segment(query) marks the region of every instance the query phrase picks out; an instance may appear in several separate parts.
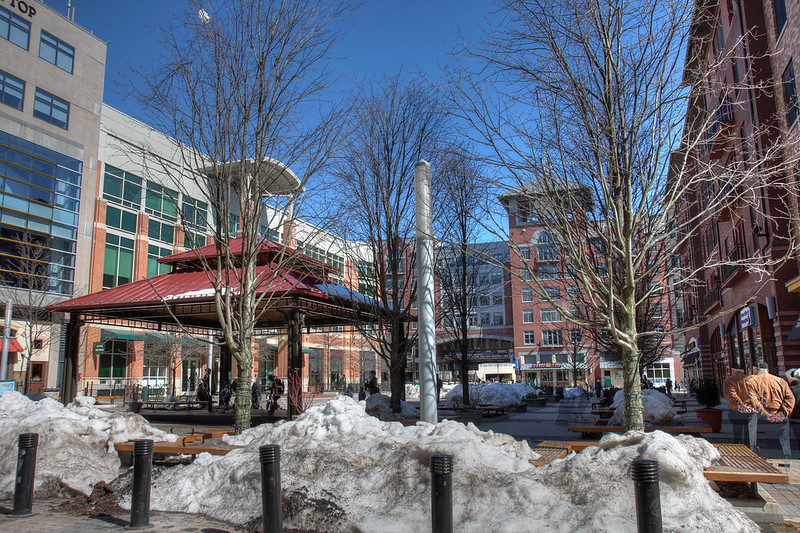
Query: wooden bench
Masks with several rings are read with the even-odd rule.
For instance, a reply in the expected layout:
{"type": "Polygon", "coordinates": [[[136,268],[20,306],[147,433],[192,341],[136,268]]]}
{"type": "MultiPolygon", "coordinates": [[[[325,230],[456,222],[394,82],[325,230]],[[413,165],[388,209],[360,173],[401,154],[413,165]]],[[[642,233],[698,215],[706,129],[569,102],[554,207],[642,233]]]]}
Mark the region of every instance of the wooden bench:
{"type": "MultiPolygon", "coordinates": [[[[190,455],[193,461],[197,455],[205,452],[215,455],[225,455],[231,451],[242,446],[203,443],[197,444],[189,444],[185,441],[183,442],[154,442],[153,449],[154,454],[158,453],[172,455],[190,455]]],[[[129,441],[115,444],[115,449],[119,454],[121,462],[125,467],[130,465],[134,445],[133,441],[129,441]]]]}
{"type": "Polygon", "coordinates": [[[123,397],[119,395],[110,395],[108,396],[94,396],[95,400],[99,401],[100,400],[110,400],[112,405],[116,404],[115,403],[115,400],[123,397]]]}
{"type": "MultiPolygon", "coordinates": [[[[600,418],[611,418],[616,409],[617,408],[605,407],[595,407],[591,410],[591,414],[600,416],[600,418]]],[[[686,409],[679,407],[675,407],[675,413],[681,415],[686,414],[686,409]]]]}
{"type": "Polygon", "coordinates": [[[180,401],[169,402],[165,401],[145,401],[141,402],[143,408],[156,409],[157,406],[169,407],[170,406],[175,407],[178,411],[177,407],[182,407],[186,410],[190,410],[195,408],[196,405],[198,410],[199,409],[207,408],[209,402],[206,400],[184,400],[180,401]]]}
{"type": "Polygon", "coordinates": [[[516,406],[514,404],[492,405],[485,405],[479,405],[477,408],[482,410],[484,416],[489,417],[494,417],[506,414],[506,411],[516,406]]]}
{"type": "MultiPolygon", "coordinates": [[[[583,438],[595,438],[596,433],[613,432],[619,432],[623,433],[628,430],[623,426],[612,426],[608,425],[608,420],[595,417],[584,417],[568,427],[569,431],[582,433],[583,438]]],[[[645,431],[652,431],[659,430],[667,433],[676,434],[684,433],[689,434],[709,433],[712,431],[710,426],[700,419],[691,417],[684,417],[681,425],[665,426],[646,426],[645,431]]]]}
{"type": "MultiPolygon", "coordinates": [[[[706,467],[703,473],[705,478],[711,481],[740,482],[749,483],[754,497],[757,496],[757,483],[784,484],[789,482],[788,475],[780,471],[771,464],[742,444],[724,444],[713,444],[720,454],[720,458],[717,465],[706,467]]],[[[546,465],[555,460],[563,458],[572,452],[577,452],[591,446],[596,446],[599,442],[579,441],[543,441],[532,449],[542,456],[538,459],[531,462],[537,467],[546,465]]]]}
{"type": "Polygon", "coordinates": [[[204,443],[206,439],[219,438],[225,435],[233,435],[234,431],[233,428],[194,428],[196,427],[184,428],[172,427],[168,432],[179,435],[177,442],[187,443],[200,441],[200,442],[204,443]],[[179,431],[182,429],[189,429],[188,433],[179,431]]]}

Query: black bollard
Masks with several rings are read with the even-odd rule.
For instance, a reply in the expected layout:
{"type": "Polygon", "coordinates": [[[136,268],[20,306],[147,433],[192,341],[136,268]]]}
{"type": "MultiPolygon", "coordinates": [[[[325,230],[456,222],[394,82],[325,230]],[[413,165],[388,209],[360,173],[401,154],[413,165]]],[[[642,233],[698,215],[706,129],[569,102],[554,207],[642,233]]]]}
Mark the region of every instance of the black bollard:
{"type": "Polygon", "coordinates": [[[19,435],[18,440],[18,457],[13,510],[11,515],[21,516],[31,515],[34,488],[34,484],[36,457],[39,435],[36,433],[24,433],[19,435]]]}
{"type": "Polygon", "coordinates": [[[453,529],[452,502],[452,479],[453,459],[452,455],[440,454],[430,456],[429,466],[432,476],[432,490],[431,494],[432,514],[432,533],[451,533],[453,529]]]}
{"type": "Polygon", "coordinates": [[[632,462],[631,476],[634,482],[637,520],[637,529],[639,533],[662,533],[662,518],[660,500],[658,462],[649,460],[637,460],[632,462]]]}
{"type": "Polygon", "coordinates": [[[261,465],[262,495],[263,533],[279,533],[283,532],[282,517],[282,498],[280,468],[280,445],[264,445],[259,447],[259,457],[261,465]]]}
{"type": "Polygon", "coordinates": [[[133,479],[130,526],[131,529],[142,529],[149,528],[151,476],[152,470],[153,446],[153,440],[149,439],[134,440],[133,453],[133,479]]]}

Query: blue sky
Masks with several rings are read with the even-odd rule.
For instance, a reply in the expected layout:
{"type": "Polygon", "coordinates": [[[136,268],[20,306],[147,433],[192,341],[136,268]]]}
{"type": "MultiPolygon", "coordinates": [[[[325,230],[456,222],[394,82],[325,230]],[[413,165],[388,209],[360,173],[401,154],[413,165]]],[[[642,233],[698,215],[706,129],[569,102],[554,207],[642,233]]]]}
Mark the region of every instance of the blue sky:
{"type": "MultiPolygon", "coordinates": [[[[342,73],[353,75],[358,79],[385,73],[396,74],[402,66],[405,70],[420,71],[432,78],[438,77],[440,65],[450,61],[448,54],[456,40],[458,28],[471,40],[478,39],[491,3],[487,0],[368,0],[354,13],[354,24],[346,30],[346,34],[337,51],[337,55],[346,56],[346,60],[338,63],[342,73]]],[[[76,22],[108,43],[104,102],[136,118],[143,118],[135,102],[125,97],[119,84],[131,67],[144,66],[158,51],[157,34],[152,30],[182,8],[181,2],[168,0],[72,0],[76,22]]],[[[68,0],[44,0],[48,5],[65,15],[68,0]]],[[[219,2],[209,0],[209,13],[219,2]]]]}

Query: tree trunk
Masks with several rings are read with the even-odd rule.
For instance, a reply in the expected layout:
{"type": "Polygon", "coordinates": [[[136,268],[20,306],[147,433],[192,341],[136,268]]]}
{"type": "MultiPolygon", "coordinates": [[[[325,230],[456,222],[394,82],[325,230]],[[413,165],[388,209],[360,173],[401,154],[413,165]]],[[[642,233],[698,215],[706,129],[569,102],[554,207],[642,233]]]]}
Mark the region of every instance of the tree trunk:
{"type": "Polygon", "coordinates": [[[463,405],[466,406],[470,405],[469,381],[468,376],[468,366],[467,361],[462,359],[461,363],[460,372],[460,378],[462,386],[462,395],[463,405]]]}
{"type": "Polygon", "coordinates": [[[626,430],[644,430],[641,382],[639,369],[638,352],[635,350],[630,353],[623,355],[623,367],[626,425],[626,430]]]}
{"type": "Polygon", "coordinates": [[[251,427],[251,416],[252,368],[237,359],[239,367],[238,371],[235,404],[234,432],[236,435],[240,434],[251,427]]]}
{"type": "Polygon", "coordinates": [[[404,395],[405,383],[405,361],[400,362],[395,361],[390,370],[390,390],[391,396],[390,405],[393,413],[399,413],[401,410],[401,402],[404,395]]]}

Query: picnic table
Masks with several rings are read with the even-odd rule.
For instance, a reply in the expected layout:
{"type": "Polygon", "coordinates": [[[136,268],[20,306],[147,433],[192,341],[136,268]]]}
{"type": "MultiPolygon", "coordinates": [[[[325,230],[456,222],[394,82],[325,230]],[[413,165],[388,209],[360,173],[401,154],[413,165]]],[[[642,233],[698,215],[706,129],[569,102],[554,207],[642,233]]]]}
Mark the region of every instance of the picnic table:
{"type": "MultiPolygon", "coordinates": [[[[589,417],[581,417],[574,423],[568,427],[569,431],[582,433],[582,438],[595,438],[596,434],[608,432],[618,432],[623,433],[627,431],[627,428],[623,426],[612,426],[608,424],[608,419],[602,419],[598,416],[593,416],[589,417]]],[[[676,434],[686,433],[691,434],[708,433],[712,432],[711,427],[706,423],[698,418],[692,417],[683,417],[681,424],[669,426],[647,426],[644,431],[652,431],[659,430],[667,433],[676,434]]]]}
{"type": "MultiPolygon", "coordinates": [[[[201,443],[185,441],[179,442],[153,442],[153,454],[182,455],[190,455],[193,461],[199,453],[209,453],[213,455],[225,455],[231,451],[243,447],[241,446],[201,442],[201,443]]],[[[129,466],[131,462],[134,445],[134,441],[130,441],[115,444],[115,450],[118,452],[122,465],[129,466]]]]}

